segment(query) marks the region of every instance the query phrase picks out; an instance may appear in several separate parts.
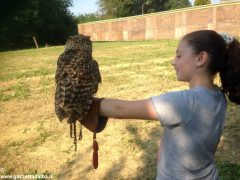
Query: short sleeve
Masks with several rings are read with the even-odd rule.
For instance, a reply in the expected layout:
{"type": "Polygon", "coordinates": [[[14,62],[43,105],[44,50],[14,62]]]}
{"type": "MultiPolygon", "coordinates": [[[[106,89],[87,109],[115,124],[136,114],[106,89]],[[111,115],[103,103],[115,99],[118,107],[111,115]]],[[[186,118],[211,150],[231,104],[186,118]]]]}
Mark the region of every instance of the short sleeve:
{"type": "Polygon", "coordinates": [[[163,94],[155,96],[150,97],[150,99],[159,117],[160,122],[162,126],[166,126],[179,125],[187,124],[190,120],[192,116],[193,111],[192,113],[193,100],[187,90],[182,90],[184,91],[178,91],[170,92],[163,94]]]}

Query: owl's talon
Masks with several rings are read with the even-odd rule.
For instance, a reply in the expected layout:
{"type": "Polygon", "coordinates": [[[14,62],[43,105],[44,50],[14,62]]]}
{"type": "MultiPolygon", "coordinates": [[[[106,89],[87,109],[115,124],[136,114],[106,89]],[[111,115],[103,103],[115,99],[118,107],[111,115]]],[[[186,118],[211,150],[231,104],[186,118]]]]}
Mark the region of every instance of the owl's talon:
{"type": "Polygon", "coordinates": [[[75,153],[77,150],[77,143],[76,130],[76,122],[73,123],[74,127],[74,141],[75,149],[75,153]]]}
{"type": "Polygon", "coordinates": [[[80,124],[80,129],[79,136],[79,140],[83,139],[82,138],[82,124],[80,124]]]}
{"type": "Polygon", "coordinates": [[[72,122],[70,125],[70,137],[73,138],[72,133],[72,122]]]}

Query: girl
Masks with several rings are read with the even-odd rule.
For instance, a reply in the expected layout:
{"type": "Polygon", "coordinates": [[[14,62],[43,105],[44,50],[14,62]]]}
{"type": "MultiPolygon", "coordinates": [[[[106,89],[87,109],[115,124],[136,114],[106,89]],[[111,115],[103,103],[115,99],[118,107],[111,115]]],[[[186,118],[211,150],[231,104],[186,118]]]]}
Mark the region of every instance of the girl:
{"type": "Polygon", "coordinates": [[[157,179],[162,180],[172,180],[177,179],[181,180],[194,179],[214,180],[219,179],[217,170],[214,161],[214,156],[222,134],[225,120],[227,104],[226,95],[233,103],[240,104],[240,44],[238,40],[226,34],[219,34],[212,30],[200,30],[188,34],[183,37],[179,43],[176,52],[176,58],[171,62],[176,72],[177,80],[189,83],[189,90],[185,90],[170,92],[156,96],[153,96],[147,99],[131,101],[106,98],[102,99],[100,106],[100,115],[102,116],[120,119],[136,119],[159,120],[164,129],[160,147],[158,154],[159,156],[157,168],[157,179]],[[221,83],[221,88],[213,83],[215,76],[219,72],[221,83]]]}

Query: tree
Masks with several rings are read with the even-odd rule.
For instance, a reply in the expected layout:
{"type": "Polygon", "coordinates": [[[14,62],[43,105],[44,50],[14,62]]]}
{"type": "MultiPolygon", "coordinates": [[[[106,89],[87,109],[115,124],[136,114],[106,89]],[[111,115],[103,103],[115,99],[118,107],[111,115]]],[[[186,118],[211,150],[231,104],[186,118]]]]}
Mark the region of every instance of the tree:
{"type": "Polygon", "coordinates": [[[0,16],[1,20],[0,27],[0,50],[17,49],[33,47],[34,45],[32,37],[35,36],[37,39],[40,45],[45,45],[45,43],[52,44],[64,44],[68,36],[77,33],[77,28],[76,23],[72,15],[67,8],[71,5],[71,0],[20,0],[10,0],[6,1],[0,1],[0,16]]]}
{"type": "Polygon", "coordinates": [[[100,16],[94,13],[85,13],[87,14],[83,14],[79,15],[76,17],[75,18],[78,24],[83,23],[94,21],[100,20],[100,16]]]}
{"type": "Polygon", "coordinates": [[[166,2],[165,5],[166,9],[170,10],[182,8],[189,7],[191,6],[191,3],[187,0],[170,0],[166,2]]]}
{"type": "Polygon", "coordinates": [[[71,0],[40,0],[39,7],[40,11],[39,12],[39,26],[37,34],[39,41],[42,44],[48,43],[49,44],[64,44],[68,36],[72,35],[77,33],[77,24],[73,16],[69,11],[67,8],[71,6],[71,0]]]}
{"type": "Polygon", "coordinates": [[[165,4],[166,0],[121,0],[123,1],[115,0],[98,0],[98,5],[103,16],[107,17],[108,18],[122,17],[138,15],[142,14],[142,8],[144,8],[144,12],[155,12],[165,10],[164,6],[164,2],[165,4]]]}
{"type": "Polygon", "coordinates": [[[121,0],[123,1],[115,0],[98,0],[98,5],[103,16],[111,18],[138,15],[142,14],[142,12],[147,13],[154,12],[167,11],[165,10],[180,8],[192,6],[188,0],[121,0]]]}
{"type": "Polygon", "coordinates": [[[134,0],[125,0],[121,1],[117,0],[100,0],[97,2],[101,12],[103,16],[105,16],[107,18],[122,17],[129,16],[133,14],[134,14],[134,5],[135,7],[137,0],[135,3],[134,0]]]}
{"type": "Polygon", "coordinates": [[[209,0],[195,0],[194,5],[194,6],[198,6],[203,5],[211,4],[211,1],[209,0]]]}
{"type": "Polygon", "coordinates": [[[34,24],[38,22],[36,16],[38,12],[37,9],[38,4],[37,1],[30,1],[24,0],[20,2],[20,1],[15,0],[10,0],[8,1],[1,1],[0,8],[0,19],[1,17],[0,32],[1,36],[0,37],[0,49],[11,49],[15,47],[20,47],[25,46],[22,44],[29,44],[32,40],[32,34],[27,33],[34,30],[34,24]]]}

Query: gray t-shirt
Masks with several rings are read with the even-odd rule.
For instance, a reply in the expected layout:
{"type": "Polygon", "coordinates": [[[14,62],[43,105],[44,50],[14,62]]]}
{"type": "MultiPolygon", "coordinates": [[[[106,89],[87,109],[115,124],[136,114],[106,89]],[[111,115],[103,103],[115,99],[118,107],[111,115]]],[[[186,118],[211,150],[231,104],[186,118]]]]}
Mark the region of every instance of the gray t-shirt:
{"type": "Polygon", "coordinates": [[[160,122],[164,129],[158,154],[159,158],[157,168],[157,180],[186,180],[195,179],[214,180],[219,179],[217,169],[214,162],[214,156],[223,131],[226,114],[227,101],[225,95],[219,90],[210,90],[203,87],[199,86],[189,90],[175,91],[151,97],[150,98],[159,116],[160,122]]]}

